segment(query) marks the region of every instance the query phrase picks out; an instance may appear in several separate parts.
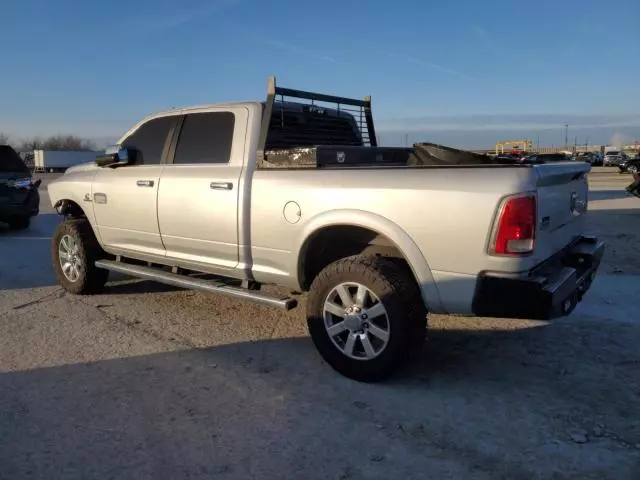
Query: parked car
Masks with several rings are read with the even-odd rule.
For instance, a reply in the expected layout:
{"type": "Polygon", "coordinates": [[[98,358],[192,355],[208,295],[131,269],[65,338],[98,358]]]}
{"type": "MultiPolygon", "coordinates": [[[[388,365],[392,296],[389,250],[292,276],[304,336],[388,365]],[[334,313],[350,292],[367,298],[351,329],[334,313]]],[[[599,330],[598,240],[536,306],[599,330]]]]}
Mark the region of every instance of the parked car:
{"type": "Polygon", "coordinates": [[[573,157],[573,161],[580,161],[588,163],[593,166],[600,166],[602,163],[600,157],[596,154],[592,152],[580,152],[573,157]]]}
{"type": "Polygon", "coordinates": [[[596,158],[596,163],[593,164],[593,166],[603,166],[604,156],[602,152],[592,152],[593,154],[596,158]]]}
{"type": "Polygon", "coordinates": [[[521,163],[523,158],[523,157],[518,156],[507,153],[503,153],[505,154],[499,154],[495,156],[496,160],[497,160],[502,163],[507,164],[514,164],[521,163]]]}
{"type": "Polygon", "coordinates": [[[594,166],[602,166],[603,164],[603,155],[599,152],[590,152],[592,159],[593,159],[591,165],[594,166]]]}
{"type": "Polygon", "coordinates": [[[307,294],[306,320],[312,340],[325,361],[344,376],[363,381],[378,381],[394,373],[424,341],[427,312],[517,318],[553,318],[569,314],[592,284],[604,250],[604,243],[586,233],[588,164],[580,163],[528,165],[462,165],[436,158],[417,145],[412,148],[378,148],[370,102],[276,87],[272,78],[266,101],[206,105],[160,112],[143,119],[92,164],[71,168],[48,187],[52,205],[65,218],[52,236],[53,269],[60,285],[71,294],[91,294],[104,289],[110,270],[190,289],[212,292],[281,309],[295,308],[299,294],[307,294]],[[260,290],[269,283],[286,287],[292,294],[283,297],[260,290]],[[335,103],[337,108],[317,107],[317,101],[335,103]]]}
{"type": "Polygon", "coordinates": [[[623,162],[626,156],[622,151],[618,150],[612,150],[605,152],[603,163],[604,166],[619,166],[620,163],[623,162]]]}
{"type": "Polygon", "coordinates": [[[557,162],[566,162],[572,160],[566,154],[562,153],[545,153],[541,154],[532,154],[522,159],[521,163],[539,164],[557,162]]]}
{"type": "Polygon", "coordinates": [[[8,224],[11,229],[28,229],[32,217],[38,215],[40,198],[38,189],[41,180],[33,181],[32,174],[16,151],[10,145],[0,145],[0,222],[8,224]]]}
{"type": "Polygon", "coordinates": [[[619,164],[619,173],[629,173],[636,174],[640,173],[640,154],[636,154],[633,159],[626,159],[619,164]]]}

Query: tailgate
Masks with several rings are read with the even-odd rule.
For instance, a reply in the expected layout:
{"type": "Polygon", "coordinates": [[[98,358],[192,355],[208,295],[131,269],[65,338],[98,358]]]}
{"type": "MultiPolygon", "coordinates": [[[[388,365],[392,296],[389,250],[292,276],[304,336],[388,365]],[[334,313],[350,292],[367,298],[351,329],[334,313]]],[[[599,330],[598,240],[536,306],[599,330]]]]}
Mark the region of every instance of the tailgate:
{"type": "Polygon", "coordinates": [[[538,201],[537,209],[538,223],[536,245],[534,255],[537,263],[545,260],[573,241],[578,236],[584,233],[585,227],[588,198],[588,187],[587,174],[591,169],[590,165],[580,162],[565,162],[536,166],[538,201]]]}

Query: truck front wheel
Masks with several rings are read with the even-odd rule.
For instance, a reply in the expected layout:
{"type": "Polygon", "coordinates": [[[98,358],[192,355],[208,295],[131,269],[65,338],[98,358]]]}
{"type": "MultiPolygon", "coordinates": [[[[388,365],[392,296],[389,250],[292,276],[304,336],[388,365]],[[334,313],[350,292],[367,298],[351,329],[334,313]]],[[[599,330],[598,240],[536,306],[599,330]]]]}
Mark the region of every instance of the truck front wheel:
{"type": "Polygon", "coordinates": [[[416,341],[416,335],[424,338],[426,322],[426,311],[417,285],[409,273],[409,269],[403,268],[394,260],[381,257],[353,256],[336,261],[321,271],[312,283],[307,308],[307,321],[310,334],[315,345],[324,360],[334,369],[345,376],[359,381],[372,382],[383,380],[401,368],[410,355],[421,342],[416,341]]]}
{"type": "Polygon", "coordinates": [[[109,271],[95,267],[95,261],[105,257],[105,254],[98,243],[90,224],[86,219],[66,220],[56,228],[52,240],[52,261],[55,274],[60,285],[70,293],[83,295],[101,292],[107,282],[109,271]]]}

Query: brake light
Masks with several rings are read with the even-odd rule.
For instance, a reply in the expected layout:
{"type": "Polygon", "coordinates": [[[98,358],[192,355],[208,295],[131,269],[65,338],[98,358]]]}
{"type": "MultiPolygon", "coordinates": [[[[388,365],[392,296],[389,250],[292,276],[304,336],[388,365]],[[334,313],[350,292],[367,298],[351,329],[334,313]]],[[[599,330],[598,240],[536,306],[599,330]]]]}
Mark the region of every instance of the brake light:
{"type": "Polygon", "coordinates": [[[509,198],[505,200],[500,211],[492,244],[491,253],[498,255],[518,255],[530,253],[534,250],[536,225],[536,196],[532,194],[528,195],[521,195],[509,198]]]}

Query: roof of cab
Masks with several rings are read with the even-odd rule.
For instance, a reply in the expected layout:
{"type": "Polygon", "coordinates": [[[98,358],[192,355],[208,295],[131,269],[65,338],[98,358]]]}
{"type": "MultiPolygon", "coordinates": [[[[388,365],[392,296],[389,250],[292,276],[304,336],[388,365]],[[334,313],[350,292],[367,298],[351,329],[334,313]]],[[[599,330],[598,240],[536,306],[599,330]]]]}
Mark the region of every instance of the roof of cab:
{"type": "Polygon", "coordinates": [[[141,121],[163,116],[174,115],[178,115],[200,111],[205,111],[220,108],[243,107],[261,107],[264,102],[250,101],[243,102],[231,102],[212,104],[206,104],[181,107],[177,107],[172,109],[156,112],[145,117],[141,121]]]}
{"type": "Polygon", "coordinates": [[[252,101],[246,101],[242,102],[231,102],[212,104],[206,104],[183,107],[177,107],[172,109],[155,112],[144,117],[137,122],[128,130],[124,133],[118,141],[118,144],[130,135],[142,125],[147,122],[156,118],[180,115],[197,112],[205,112],[211,110],[220,108],[243,107],[255,110],[261,110],[264,102],[252,101]]]}
{"type": "MultiPolygon", "coordinates": [[[[243,102],[232,102],[213,104],[207,104],[183,107],[179,107],[167,110],[155,112],[146,116],[134,124],[118,141],[119,144],[142,125],[151,120],[157,118],[200,112],[206,112],[213,109],[237,107],[245,107],[260,112],[265,105],[265,101],[245,101],[243,102]]],[[[276,101],[274,106],[284,107],[287,110],[296,110],[309,104],[298,102],[284,101],[276,101]]],[[[354,117],[350,113],[334,108],[318,107],[330,112],[334,115],[347,117],[354,117]]]]}

